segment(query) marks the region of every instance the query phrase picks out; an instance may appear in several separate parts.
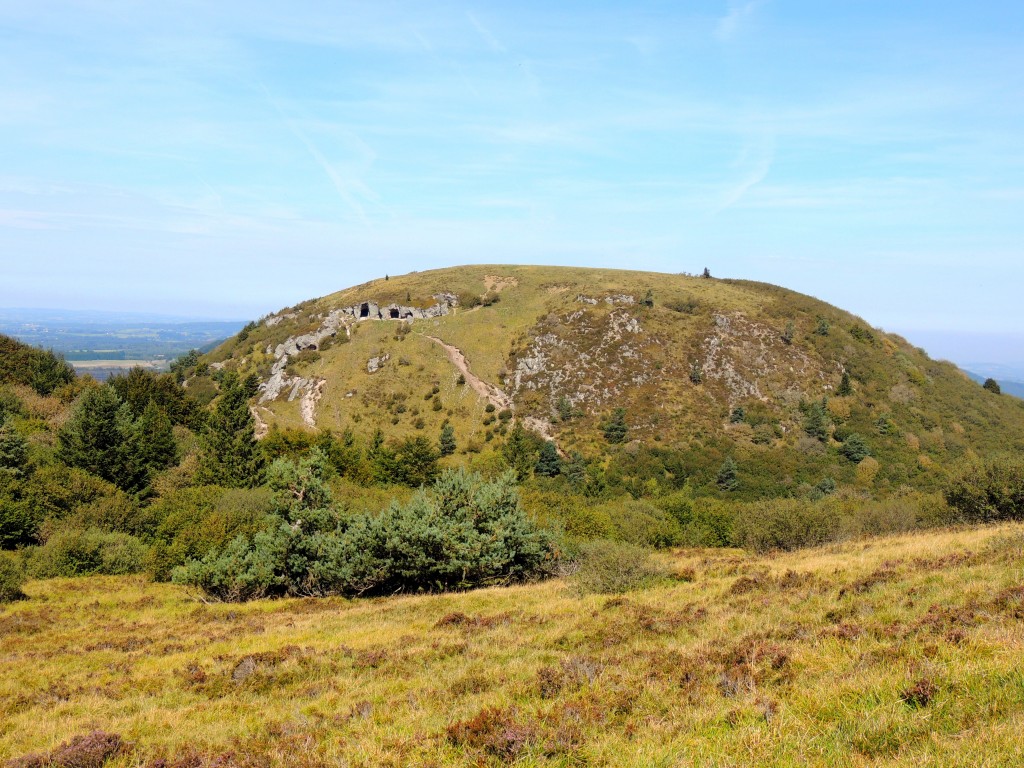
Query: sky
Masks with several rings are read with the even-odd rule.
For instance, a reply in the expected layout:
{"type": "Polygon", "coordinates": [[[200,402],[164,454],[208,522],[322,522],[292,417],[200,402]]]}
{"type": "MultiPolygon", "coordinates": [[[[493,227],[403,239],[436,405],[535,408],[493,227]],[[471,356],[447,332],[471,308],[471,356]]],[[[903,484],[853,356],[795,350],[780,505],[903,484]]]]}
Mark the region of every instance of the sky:
{"type": "Polygon", "coordinates": [[[1024,11],[1022,2],[753,0],[692,2],[345,2],[185,2],[0,0],[0,306],[120,310],[245,319],[383,275],[468,263],[540,263],[696,272],[776,283],[817,296],[883,327],[967,354],[978,336],[1001,336],[991,354],[1024,362],[1024,11]]]}

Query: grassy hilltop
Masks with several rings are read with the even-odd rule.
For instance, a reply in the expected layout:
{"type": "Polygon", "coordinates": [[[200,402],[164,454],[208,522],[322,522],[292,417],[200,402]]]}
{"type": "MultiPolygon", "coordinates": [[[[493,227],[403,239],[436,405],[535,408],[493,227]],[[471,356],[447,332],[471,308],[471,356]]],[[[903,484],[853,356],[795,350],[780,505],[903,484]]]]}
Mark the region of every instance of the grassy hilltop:
{"type": "MultiPolygon", "coordinates": [[[[435,436],[445,421],[454,425],[461,457],[488,450],[490,441],[507,433],[484,397],[464,380],[442,343],[461,351],[471,372],[502,397],[536,431],[555,440],[564,454],[607,452],[601,427],[617,408],[624,409],[633,445],[675,452],[697,484],[710,482],[724,459],[732,455],[739,464],[743,491],[750,496],[784,495],[826,477],[881,492],[909,484],[930,489],[939,482],[944,467],[967,455],[1024,449],[1024,401],[986,392],[950,363],[935,361],[897,336],[881,332],[859,318],[810,297],[766,284],[622,270],[485,265],[444,269],[380,279],[292,307],[254,325],[207,356],[206,362],[269,379],[278,344],[318,331],[331,311],[363,303],[428,308],[443,294],[458,296],[458,303],[444,316],[413,320],[357,321],[287,359],[287,375],[304,383],[260,404],[257,412],[267,424],[300,429],[349,430],[366,438],[379,428],[389,437],[435,436]],[[849,435],[858,435],[872,458],[860,469],[860,455],[841,460],[839,451],[849,435]],[[807,433],[812,408],[823,408],[824,424],[816,436],[807,433]],[[386,357],[377,371],[368,372],[368,361],[386,357]]],[[[202,375],[189,384],[197,392],[214,390],[202,375]]]]}
{"type": "Polygon", "coordinates": [[[669,575],[650,587],[621,596],[577,596],[563,581],[438,596],[400,596],[375,600],[297,599],[230,605],[201,603],[179,588],[124,576],[28,583],[29,600],[10,605],[0,616],[0,758],[37,754],[40,766],[51,751],[80,761],[128,744],[106,766],[271,766],[538,765],[671,766],[808,765],[1003,766],[1024,761],[1024,677],[1019,662],[1024,645],[1023,527],[1008,525],[859,541],[765,558],[731,550],[682,550],[661,555],[669,575]]]}

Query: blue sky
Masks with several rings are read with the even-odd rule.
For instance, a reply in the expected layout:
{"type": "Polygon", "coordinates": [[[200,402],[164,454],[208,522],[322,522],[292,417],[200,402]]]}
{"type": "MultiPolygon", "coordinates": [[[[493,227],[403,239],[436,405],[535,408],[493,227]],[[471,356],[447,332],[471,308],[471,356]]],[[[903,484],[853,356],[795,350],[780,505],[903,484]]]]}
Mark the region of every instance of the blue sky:
{"type": "Polygon", "coordinates": [[[387,273],[475,262],[570,264],[697,272],[770,281],[816,295],[894,331],[1024,334],[1024,2],[748,2],[550,3],[318,2],[287,9],[279,2],[0,1],[0,305],[129,309],[244,319],[387,273]]]}

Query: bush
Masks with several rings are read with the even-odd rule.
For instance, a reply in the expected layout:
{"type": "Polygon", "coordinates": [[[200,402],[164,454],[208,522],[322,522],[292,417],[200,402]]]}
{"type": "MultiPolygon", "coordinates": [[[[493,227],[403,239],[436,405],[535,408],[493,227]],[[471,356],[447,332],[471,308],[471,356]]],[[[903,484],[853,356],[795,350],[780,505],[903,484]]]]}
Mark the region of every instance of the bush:
{"type": "Polygon", "coordinates": [[[155,541],[148,558],[147,570],[156,581],[170,580],[172,569],[192,559],[201,559],[212,551],[222,549],[238,536],[251,536],[274,526],[274,519],[270,514],[274,506],[273,493],[268,488],[248,489],[224,489],[214,486],[183,489],[153,504],[153,512],[161,521],[154,535],[155,541]]]}
{"type": "Polygon", "coordinates": [[[36,578],[67,577],[95,574],[118,575],[141,572],[144,568],[147,551],[145,546],[136,538],[127,534],[104,532],[96,529],[84,530],[69,529],[56,533],[42,546],[27,552],[27,565],[29,573],[36,578]]]}
{"type": "Polygon", "coordinates": [[[613,527],[612,538],[619,541],[645,547],[666,547],[678,545],[682,539],[682,530],[677,521],[668,513],[649,503],[639,500],[628,499],[620,501],[607,503],[602,505],[607,511],[613,527]]]}
{"type": "Polygon", "coordinates": [[[642,548],[632,544],[602,540],[580,543],[574,571],[569,580],[571,587],[579,594],[618,594],[648,586],[665,574],[663,570],[653,563],[648,552],[642,548]]]}
{"type": "Polygon", "coordinates": [[[746,505],[736,515],[733,530],[733,542],[738,546],[758,552],[777,550],[789,550],[820,544],[836,538],[839,522],[837,506],[826,501],[816,503],[801,499],[774,499],[746,505]]]}
{"type": "Polygon", "coordinates": [[[961,466],[947,484],[944,490],[945,500],[964,522],[988,522],[1000,520],[1024,520],[1024,459],[1008,455],[995,458],[985,462],[971,462],[961,466]]]}
{"type": "Polygon", "coordinates": [[[683,528],[682,541],[689,546],[712,547],[723,547],[731,544],[733,533],[733,505],[712,499],[705,498],[694,501],[689,523],[683,528]]]}
{"type": "Polygon", "coordinates": [[[15,557],[4,553],[0,553],[0,603],[10,602],[23,598],[24,594],[21,589],[26,579],[23,571],[15,557]]]}
{"type": "Polygon", "coordinates": [[[511,472],[492,482],[460,469],[445,471],[429,491],[421,490],[406,504],[395,502],[379,515],[340,516],[328,508],[301,511],[283,509],[277,528],[250,537],[240,536],[225,548],[173,571],[174,582],[195,586],[222,600],[242,600],[271,595],[332,595],[391,594],[402,591],[459,589],[522,580],[541,575],[551,566],[555,551],[551,537],[525,517],[511,472]]]}

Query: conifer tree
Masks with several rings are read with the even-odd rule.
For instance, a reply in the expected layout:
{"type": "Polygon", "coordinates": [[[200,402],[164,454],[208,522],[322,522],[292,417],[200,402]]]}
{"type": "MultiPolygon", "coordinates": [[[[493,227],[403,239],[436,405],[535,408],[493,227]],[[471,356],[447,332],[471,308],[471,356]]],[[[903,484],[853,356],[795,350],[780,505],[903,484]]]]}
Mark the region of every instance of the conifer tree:
{"type": "Polygon", "coordinates": [[[0,416],[0,470],[8,470],[15,474],[21,474],[27,459],[28,452],[26,440],[14,430],[12,426],[0,416]]]}
{"type": "Polygon", "coordinates": [[[991,392],[995,394],[1001,394],[1001,387],[995,379],[991,378],[987,378],[984,383],[983,386],[984,389],[991,392]]]}
{"type": "Polygon", "coordinates": [[[807,408],[803,425],[805,431],[808,435],[823,441],[828,439],[830,422],[827,414],[826,400],[812,402],[807,408]]]}
{"type": "Polygon", "coordinates": [[[537,460],[536,452],[531,441],[519,421],[517,420],[502,449],[502,453],[510,468],[515,472],[517,479],[521,482],[527,479],[532,472],[537,460]]]}
{"type": "Polygon", "coordinates": [[[202,483],[233,487],[254,487],[261,482],[263,467],[263,458],[255,439],[254,425],[245,391],[234,372],[229,372],[223,377],[221,397],[213,413],[209,418],[202,440],[203,446],[197,480],[202,483]]]}
{"type": "Polygon", "coordinates": [[[84,392],[71,417],[58,434],[58,457],[69,466],[77,467],[106,480],[131,493],[140,492],[148,483],[148,472],[130,409],[110,386],[103,386],[84,392]]]}
{"type": "Polygon", "coordinates": [[[605,424],[603,428],[604,437],[609,443],[616,444],[625,442],[628,432],[628,426],[626,422],[626,410],[623,408],[618,408],[613,411],[611,418],[605,424]]]}
{"type": "Polygon", "coordinates": [[[135,427],[141,458],[148,468],[155,471],[167,468],[177,461],[177,448],[170,419],[165,410],[151,400],[135,423],[135,427]]]}
{"type": "Polygon", "coordinates": [[[560,474],[562,462],[554,442],[546,440],[541,449],[539,457],[534,469],[534,473],[541,476],[552,477],[560,474]]]}
{"type": "Polygon", "coordinates": [[[782,341],[787,345],[791,345],[795,334],[795,326],[792,320],[788,321],[781,337],[782,341]]]}
{"type": "Polygon", "coordinates": [[[456,449],[456,444],[454,428],[449,421],[445,421],[441,428],[439,440],[439,452],[442,457],[454,454],[456,449]]]}
{"type": "Polygon", "coordinates": [[[837,396],[849,396],[853,393],[850,377],[848,372],[844,371],[842,375],[841,381],[837,390],[837,396]]]}
{"type": "Polygon", "coordinates": [[[737,490],[739,484],[736,461],[731,457],[728,457],[720,468],[716,478],[716,483],[722,490],[731,492],[737,490]]]}

